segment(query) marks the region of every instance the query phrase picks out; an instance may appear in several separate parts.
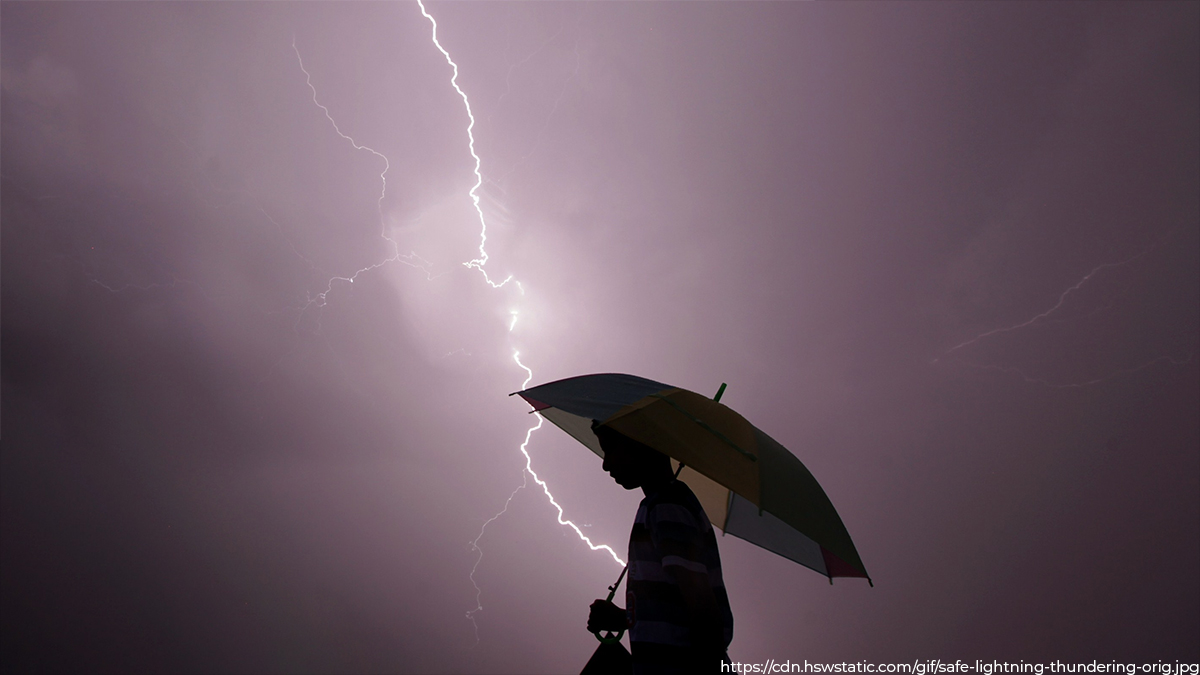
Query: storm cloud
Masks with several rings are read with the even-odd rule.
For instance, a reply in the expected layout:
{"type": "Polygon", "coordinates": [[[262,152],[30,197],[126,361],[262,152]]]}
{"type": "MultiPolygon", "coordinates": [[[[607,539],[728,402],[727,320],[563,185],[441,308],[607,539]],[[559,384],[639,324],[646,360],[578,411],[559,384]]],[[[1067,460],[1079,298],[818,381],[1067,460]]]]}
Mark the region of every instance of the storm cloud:
{"type": "MultiPolygon", "coordinates": [[[[532,369],[532,385],[587,372],[627,372],[709,394],[728,381],[725,402],[796,453],[830,494],[876,584],[827,579],[731,536],[719,540],[735,622],[734,661],[1077,660],[1200,660],[1200,29],[1197,3],[429,3],[473,110],[490,278],[517,280],[497,290],[466,263],[481,257],[466,109],[416,3],[5,3],[1,6],[3,447],[0,453],[0,638],[5,672],[570,672],[582,667],[596,642],[584,629],[588,606],[621,571],[611,558],[585,546],[526,475],[519,447],[534,419],[514,396],[532,369]]],[[[619,489],[584,448],[548,424],[528,444],[534,468],[589,537],[623,551],[639,496],[619,489]]]]}

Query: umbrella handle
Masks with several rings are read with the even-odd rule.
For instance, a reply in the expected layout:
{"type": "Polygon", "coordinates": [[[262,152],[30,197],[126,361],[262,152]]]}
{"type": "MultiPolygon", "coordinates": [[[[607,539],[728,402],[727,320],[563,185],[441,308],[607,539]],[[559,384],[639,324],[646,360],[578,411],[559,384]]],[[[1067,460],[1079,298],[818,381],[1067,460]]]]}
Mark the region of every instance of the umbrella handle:
{"type": "Polygon", "coordinates": [[[601,635],[599,631],[594,631],[593,634],[601,643],[608,644],[619,643],[625,632],[625,629],[622,629],[615,634],[610,631],[606,631],[604,635],[601,635]]]}
{"type": "MultiPolygon", "coordinates": [[[[625,632],[624,628],[614,634],[612,631],[605,631],[605,635],[601,635],[600,631],[591,631],[601,643],[608,644],[616,643],[620,641],[625,632]]],[[[628,570],[627,564],[614,584],[608,587],[609,591],[606,601],[611,603],[616,591],[628,570]]]]}

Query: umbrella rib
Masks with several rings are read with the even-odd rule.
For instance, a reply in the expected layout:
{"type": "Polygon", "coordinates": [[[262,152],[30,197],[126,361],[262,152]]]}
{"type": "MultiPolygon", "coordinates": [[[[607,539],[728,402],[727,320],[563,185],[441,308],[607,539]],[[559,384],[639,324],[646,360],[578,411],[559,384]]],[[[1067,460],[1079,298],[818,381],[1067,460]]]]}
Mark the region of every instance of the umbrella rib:
{"type": "Polygon", "coordinates": [[[726,436],[676,403],[665,396],[657,393],[649,395],[663,401],[687,417],[695,423],[711,433],[719,439],[752,461],[757,461],[757,457],[751,453],[741,448],[726,436]]]}
{"type": "Polygon", "coordinates": [[[722,536],[724,536],[726,532],[732,509],[734,492],[729,489],[726,500],[726,511],[724,520],[721,526],[722,536]]]}

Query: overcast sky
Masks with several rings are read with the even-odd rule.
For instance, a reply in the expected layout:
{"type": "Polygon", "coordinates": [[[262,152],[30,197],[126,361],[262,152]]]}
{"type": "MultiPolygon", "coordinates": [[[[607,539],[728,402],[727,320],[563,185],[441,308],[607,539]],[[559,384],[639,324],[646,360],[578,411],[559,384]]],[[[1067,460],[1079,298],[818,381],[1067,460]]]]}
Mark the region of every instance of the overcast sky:
{"type": "MultiPolygon", "coordinates": [[[[1,11],[3,446],[0,452],[0,639],[5,670],[183,672],[573,672],[597,645],[585,628],[588,603],[604,594],[621,567],[577,538],[532,480],[478,536],[527,478],[519,446],[536,420],[513,392],[533,373],[531,385],[591,372],[627,372],[709,394],[728,381],[724,401],[794,452],[826,488],[875,582],[826,578],[731,536],[718,539],[735,622],[733,660],[1200,660],[1200,3],[428,3],[474,114],[490,279],[516,279],[497,290],[466,263],[481,256],[466,108],[416,3],[2,3],[1,11]]],[[[586,449],[549,424],[528,442],[533,468],[587,535],[624,553],[639,494],[621,490],[586,449]]]]}

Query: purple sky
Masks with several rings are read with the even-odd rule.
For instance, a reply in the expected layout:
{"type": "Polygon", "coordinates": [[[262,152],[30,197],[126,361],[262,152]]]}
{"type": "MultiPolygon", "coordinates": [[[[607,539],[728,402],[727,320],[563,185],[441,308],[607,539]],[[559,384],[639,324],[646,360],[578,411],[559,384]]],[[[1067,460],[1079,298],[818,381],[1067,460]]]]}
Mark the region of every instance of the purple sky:
{"type": "MultiPolygon", "coordinates": [[[[876,583],[826,578],[730,536],[719,540],[735,622],[733,660],[1200,660],[1200,4],[430,3],[474,111],[491,277],[521,281],[495,290],[464,264],[480,254],[466,111],[416,3],[2,3],[2,11],[3,447],[0,457],[0,657],[13,671],[266,672],[572,672],[597,644],[584,628],[588,606],[621,570],[607,554],[588,550],[531,481],[480,538],[478,631],[471,542],[524,478],[520,444],[529,425],[514,348],[539,383],[589,372],[628,372],[709,394],[728,381],[724,401],[793,451],[824,485],[876,583]],[[292,43],[341,132],[388,158],[383,200],[383,159],[342,139],[313,99],[292,43]],[[384,233],[408,257],[347,278],[393,255],[384,233]]],[[[534,468],[586,534],[623,552],[640,493],[625,493],[600,470],[598,458],[550,426],[529,442],[534,468]]]]}

